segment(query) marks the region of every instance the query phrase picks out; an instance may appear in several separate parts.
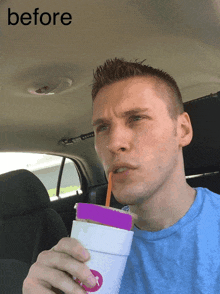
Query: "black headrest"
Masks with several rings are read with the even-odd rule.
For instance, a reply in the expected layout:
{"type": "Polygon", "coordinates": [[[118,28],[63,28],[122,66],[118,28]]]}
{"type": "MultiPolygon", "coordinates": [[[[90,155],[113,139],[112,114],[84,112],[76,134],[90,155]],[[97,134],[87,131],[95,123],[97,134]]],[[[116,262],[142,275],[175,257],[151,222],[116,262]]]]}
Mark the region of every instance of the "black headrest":
{"type": "Polygon", "coordinates": [[[46,189],[42,183],[34,174],[27,170],[18,170],[14,171],[0,175],[0,219],[5,219],[16,216],[22,215],[32,211],[41,209],[49,207],[50,201],[48,193],[46,189]]]}
{"type": "Polygon", "coordinates": [[[197,174],[216,171],[220,169],[220,92],[194,100],[184,103],[185,110],[189,115],[191,119],[194,134],[193,139],[189,146],[184,147],[183,150],[185,166],[186,175],[197,174]]]}

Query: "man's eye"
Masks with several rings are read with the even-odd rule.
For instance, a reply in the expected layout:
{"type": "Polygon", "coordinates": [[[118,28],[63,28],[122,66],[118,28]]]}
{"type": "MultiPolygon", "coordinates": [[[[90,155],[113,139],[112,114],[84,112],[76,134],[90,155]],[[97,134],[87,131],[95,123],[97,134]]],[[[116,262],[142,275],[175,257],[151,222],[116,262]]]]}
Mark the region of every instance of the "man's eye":
{"type": "Polygon", "coordinates": [[[101,132],[105,130],[107,127],[106,125],[102,125],[98,126],[96,130],[97,132],[101,132]]]}
{"type": "Polygon", "coordinates": [[[131,119],[133,121],[138,121],[142,119],[142,117],[140,116],[132,116],[131,119]]]}

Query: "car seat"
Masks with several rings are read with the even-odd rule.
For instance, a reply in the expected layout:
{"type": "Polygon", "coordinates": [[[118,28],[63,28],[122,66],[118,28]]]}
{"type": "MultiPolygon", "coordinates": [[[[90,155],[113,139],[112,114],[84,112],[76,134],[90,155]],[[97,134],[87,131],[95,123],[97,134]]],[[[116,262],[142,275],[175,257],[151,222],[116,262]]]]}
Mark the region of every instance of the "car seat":
{"type": "Polygon", "coordinates": [[[40,252],[51,249],[62,238],[68,236],[66,228],[62,219],[56,211],[50,208],[50,200],[46,189],[39,179],[32,173],[26,170],[18,170],[0,175],[0,255],[0,259],[14,259],[31,265],[35,262],[40,252]]]}
{"type": "Polygon", "coordinates": [[[185,111],[189,114],[193,128],[193,138],[191,143],[187,146],[183,148],[184,161],[185,165],[185,171],[189,185],[193,187],[202,187],[207,188],[216,193],[220,194],[220,134],[220,91],[215,94],[211,94],[198,99],[186,102],[184,104],[185,111]],[[193,175],[200,175],[195,177],[189,177],[193,175]]]}
{"type": "Polygon", "coordinates": [[[29,265],[24,262],[12,259],[0,259],[0,293],[3,294],[22,294],[22,290],[23,282],[27,275],[29,270],[29,265]]]}

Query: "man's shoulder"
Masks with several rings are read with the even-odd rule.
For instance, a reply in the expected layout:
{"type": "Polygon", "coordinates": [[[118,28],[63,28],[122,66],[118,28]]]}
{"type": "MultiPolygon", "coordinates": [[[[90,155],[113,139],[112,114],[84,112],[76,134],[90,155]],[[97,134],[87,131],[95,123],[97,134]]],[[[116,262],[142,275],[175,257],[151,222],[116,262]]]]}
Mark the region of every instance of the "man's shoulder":
{"type": "Polygon", "coordinates": [[[197,189],[196,187],[197,194],[196,198],[197,197],[202,200],[203,205],[202,205],[204,209],[208,209],[211,213],[211,211],[213,212],[215,211],[220,217],[220,194],[218,194],[214,192],[207,188],[199,187],[197,189]]]}
{"type": "Polygon", "coordinates": [[[196,187],[198,188],[194,188],[197,192],[197,194],[204,194],[206,196],[213,196],[219,198],[220,201],[220,194],[217,193],[213,191],[208,188],[200,187],[196,187]]]}

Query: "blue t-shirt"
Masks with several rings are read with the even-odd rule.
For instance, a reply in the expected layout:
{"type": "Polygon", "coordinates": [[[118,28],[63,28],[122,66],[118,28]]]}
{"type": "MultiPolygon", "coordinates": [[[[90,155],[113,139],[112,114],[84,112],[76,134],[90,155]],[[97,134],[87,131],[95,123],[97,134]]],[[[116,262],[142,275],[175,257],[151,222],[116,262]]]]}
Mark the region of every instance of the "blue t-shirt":
{"type": "Polygon", "coordinates": [[[120,289],[120,294],[142,293],[151,294],[213,294],[220,293],[220,195],[214,193],[204,188],[196,188],[197,194],[194,202],[188,211],[179,221],[169,228],[154,232],[145,231],[134,227],[134,235],[130,254],[128,258],[120,289]]]}

